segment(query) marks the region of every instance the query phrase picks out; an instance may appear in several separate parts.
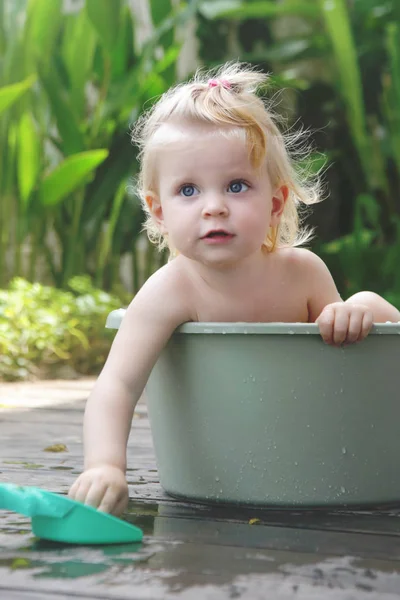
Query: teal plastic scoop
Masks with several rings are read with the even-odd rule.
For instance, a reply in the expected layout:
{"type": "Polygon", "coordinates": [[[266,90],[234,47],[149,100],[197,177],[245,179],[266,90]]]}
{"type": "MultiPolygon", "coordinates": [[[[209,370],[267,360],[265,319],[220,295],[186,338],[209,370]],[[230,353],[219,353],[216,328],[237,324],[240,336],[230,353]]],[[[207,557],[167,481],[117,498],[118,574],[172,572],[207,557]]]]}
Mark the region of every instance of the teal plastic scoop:
{"type": "Polygon", "coordinates": [[[16,512],[31,518],[33,534],[40,538],[64,543],[77,544],[113,544],[139,542],[143,539],[143,532],[137,527],[109,514],[101,512],[92,507],[88,506],[64,496],[34,487],[22,487],[12,484],[0,484],[0,508],[16,512]]]}

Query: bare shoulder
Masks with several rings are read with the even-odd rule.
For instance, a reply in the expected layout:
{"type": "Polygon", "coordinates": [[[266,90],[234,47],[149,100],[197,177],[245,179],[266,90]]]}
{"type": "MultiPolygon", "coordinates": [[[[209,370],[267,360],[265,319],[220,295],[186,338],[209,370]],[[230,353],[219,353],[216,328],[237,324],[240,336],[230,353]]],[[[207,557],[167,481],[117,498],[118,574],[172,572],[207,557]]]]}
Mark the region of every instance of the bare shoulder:
{"type": "Polygon", "coordinates": [[[156,271],[145,283],[137,293],[128,307],[127,316],[131,313],[138,313],[151,315],[152,320],[157,321],[159,317],[161,320],[166,316],[173,321],[184,322],[192,319],[191,312],[191,290],[190,281],[175,259],[156,271]]]}
{"type": "Polygon", "coordinates": [[[152,369],[161,351],[176,328],[184,322],[191,320],[190,299],[187,293],[187,284],[183,276],[172,262],[160,269],[148,279],[130,303],[114,339],[108,358],[101,374],[103,381],[122,381],[128,390],[133,390],[136,398],[140,396],[152,369]]]}
{"type": "Polygon", "coordinates": [[[330,277],[330,273],[323,260],[310,250],[303,248],[283,248],[277,251],[279,254],[279,259],[284,267],[290,271],[293,276],[299,275],[302,277],[306,276],[307,278],[320,277],[330,277]]]}
{"type": "Polygon", "coordinates": [[[118,377],[122,381],[131,389],[135,388],[140,394],[160,352],[174,331],[180,324],[192,320],[191,316],[190,297],[187,292],[188,286],[184,277],[171,262],[160,269],[150,277],[134,297],[128,307],[119,329],[114,339],[110,353],[103,371],[104,376],[118,377]]]}
{"type": "Polygon", "coordinates": [[[325,306],[331,303],[341,301],[341,299],[329,269],[321,258],[311,251],[301,248],[287,248],[280,251],[281,257],[291,281],[301,287],[307,300],[308,309],[310,322],[314,322],[317,318],[325,306]]]}

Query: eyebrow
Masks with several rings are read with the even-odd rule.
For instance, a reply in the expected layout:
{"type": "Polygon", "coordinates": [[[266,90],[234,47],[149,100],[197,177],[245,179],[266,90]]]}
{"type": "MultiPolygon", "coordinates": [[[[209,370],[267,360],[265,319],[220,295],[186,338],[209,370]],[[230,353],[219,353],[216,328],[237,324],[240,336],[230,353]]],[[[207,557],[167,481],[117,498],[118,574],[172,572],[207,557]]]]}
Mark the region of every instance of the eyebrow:
{"type": "MultiPolygon", "coordinates": [[[[247,168],[243,168],[237,167],[238,168],[233,168],[226,171],[226,174],[223,174],[223,178],[227,180],[242,178],[253,178],[257,176],[256,170],[251,170],[247,168]]],[[[199,174],[187,170],[187,174],[183,173],[178,176],[171,181],[173,182],[189,180],[194,180],[199,179],[199,174]]],[[[205,177],[203,174],[201,177],[205,177]]]]}
{"type": "MultiPolygon", "coordinates": [[[[190,172],[186,175],[184,174],[171,180],[168,185],[175,186],[187,182],[191,183],[195,183],[199,181],[199,175],[193,174],[189,174],[190,172]]],[[[225,177],[223,179],[227,182],[238,179],[255,179],[255,174],[248,171],[241,171],[237,170],[237,172],[233,172],[225,177]]],[[[203,179],[207,177],[202,176],[203,179]]]]}

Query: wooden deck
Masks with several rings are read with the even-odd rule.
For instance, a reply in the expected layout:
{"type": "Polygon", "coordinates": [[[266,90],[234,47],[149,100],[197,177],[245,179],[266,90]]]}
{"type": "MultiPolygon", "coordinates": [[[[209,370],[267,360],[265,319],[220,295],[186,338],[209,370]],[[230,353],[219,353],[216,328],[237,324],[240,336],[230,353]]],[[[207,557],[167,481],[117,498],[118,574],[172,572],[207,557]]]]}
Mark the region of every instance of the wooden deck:
{"type": "MultiPolygon", "coordinates": [[[[159,484],[145,404],[139,404],[129,447],[129,480],[131,501],[127,518],[141,527],[145,533],[143,544],[102,547],[81,547],[56,545],[32,538],[29,519],[10,512],[0,511],[0,597],[6,600],[59,598],[84,599],[179,600],[260,599],[388,600],[400,597],[400,508],[356,512],[290,511],[262,511],[221,507],[208,507],[181,502],[165,495],[159,484]]],[[[73,382],[49,382],[32,385],[0,385],[0,481],[39,486],[64,494],[82,467],[81,431],[84,401],[93,383],[89,380],[73,382]],[[67,451],[55,453],[43,450],[55,444],[65,444],[67,451]]]]}

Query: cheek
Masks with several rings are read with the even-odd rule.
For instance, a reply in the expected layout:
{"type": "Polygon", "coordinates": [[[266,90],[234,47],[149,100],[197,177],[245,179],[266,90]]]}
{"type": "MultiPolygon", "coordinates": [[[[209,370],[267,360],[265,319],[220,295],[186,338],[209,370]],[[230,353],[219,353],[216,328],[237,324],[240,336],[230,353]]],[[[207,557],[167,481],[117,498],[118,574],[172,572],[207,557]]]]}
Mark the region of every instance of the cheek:
{"type": "Polygon", "coordinates": [[[173,203],[166,203],[163,213],[164,217],[164,222],[167,230],[178,236],[183,237],[188,236],[187,228],[195,219],[193,212],[188,206],[182,206],[179,202],[173,203]]]}
{"type": "Polygon", "coordinates": [[[264,230],[268,228],[268,226],[270,215],[268,211],[268,208],[264,202],[259,204],[255,204],[250,207],[244,207],[239,216],[240,220],[242,221],[243,225],[247,226],[246,225],[254,231],[257,230],[264,230]]]}

